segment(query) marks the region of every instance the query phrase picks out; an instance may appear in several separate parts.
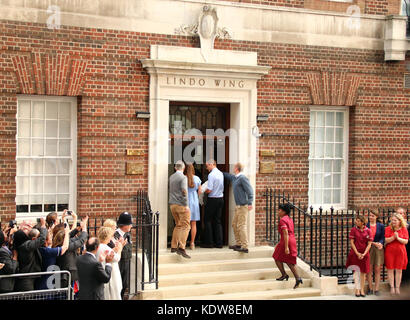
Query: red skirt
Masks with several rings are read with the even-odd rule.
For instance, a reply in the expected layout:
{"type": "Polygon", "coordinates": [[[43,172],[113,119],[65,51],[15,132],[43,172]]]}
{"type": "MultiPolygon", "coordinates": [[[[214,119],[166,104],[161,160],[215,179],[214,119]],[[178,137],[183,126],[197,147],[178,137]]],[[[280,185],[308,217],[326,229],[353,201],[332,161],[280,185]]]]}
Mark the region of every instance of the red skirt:
{"type": "Polygon", "coordinates": [[[280,242],[276,245],[272,258],[276,260],[285,263],[296,265],[297,257],[297,248],[296,241],[294,237],[289,237],[289,240],[288,245],[290,253],[287,255],[285,252],[284,241],[283,243],[281,238],[280,242]]]}
{"type": "Polygon", "coordinates": [[[348,255],[348,257],[346,263],[346,268],[348,268],[350,266],[356,266],[360,268],[360,272],[363,273],[368,273],[370,270],[370,256],[368,252],[361,261],[359,259],[352,249],[351,249],[348,255]]]}

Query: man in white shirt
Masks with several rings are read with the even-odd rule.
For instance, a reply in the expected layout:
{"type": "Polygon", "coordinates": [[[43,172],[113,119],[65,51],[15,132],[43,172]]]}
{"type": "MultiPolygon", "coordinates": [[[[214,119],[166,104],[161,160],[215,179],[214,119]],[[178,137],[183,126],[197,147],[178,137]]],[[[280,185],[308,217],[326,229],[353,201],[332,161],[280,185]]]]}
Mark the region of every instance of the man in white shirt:
{"type": "Polygon", "coordinates": [[[208,196],[206,205],[205,206],[204,222],[205,228],[204,235],[204,239],[201,244],[201,247],[210,248],[214,247],[219,248],[223,248],[223,229],[221,221],[222,215],[222,211],[224,204],[223,196],[224,184],[224,178],[223,174],[216,166],[215,160],[211,159],[206,162],[206,167],[209,172],[206,192],[208,196]]]}

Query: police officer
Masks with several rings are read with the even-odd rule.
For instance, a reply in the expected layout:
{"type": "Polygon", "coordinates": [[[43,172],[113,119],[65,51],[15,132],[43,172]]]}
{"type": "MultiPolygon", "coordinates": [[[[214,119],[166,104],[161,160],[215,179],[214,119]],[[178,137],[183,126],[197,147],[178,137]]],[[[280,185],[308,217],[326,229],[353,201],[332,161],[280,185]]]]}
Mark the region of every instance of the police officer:
{"type": "Polygon", "coordinates": [[[131,230],[132,228],[132,215],[126,212],[121,213],[117,222],[117,229],[114,235],[115,238],[118,239],[122,236],[127,241],[123,248],[119,265],[122,281],[122,285],[121,298],[125,301],[124,296],[126,292],[129,293],[130,279],[130,266],[132,254],[131,230]]]}

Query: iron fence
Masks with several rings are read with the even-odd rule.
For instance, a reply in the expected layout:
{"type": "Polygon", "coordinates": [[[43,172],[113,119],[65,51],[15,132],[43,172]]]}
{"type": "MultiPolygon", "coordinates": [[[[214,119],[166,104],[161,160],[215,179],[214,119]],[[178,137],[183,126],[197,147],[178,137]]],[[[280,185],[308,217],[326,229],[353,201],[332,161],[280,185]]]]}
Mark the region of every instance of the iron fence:
{"type": "Polygon", "coordinates": [[[54,287],[49,289],[28,291],[15,292],[3,293],[0,294],[0,301],[3,300],[72,300],[71,275],[69,271],[63,270],[58,271],[52,271],[29,273],[20,273],[8,275],[0,275],[0,281],[7,279],[14,278],[18,279],[32,277],[39,277],[47,275],[53,276],[55,280],[54,287]],[[67,287],[61,288],[61,283],[65,283],[61,281],[61,275],[63,274],[67,275],[68,280],[67,287]]]}
{"type": "MultiPolygon", "coordinates": [[[[349,232],[354,225],[354,220],[358,213],[367,216],[371,210],[362,208],[358,209],[338,210],[331,209],[325,211],[321,208],[315,210],[311,207],[304,206],[299,202],[282,192],[267,188],[264,194],[266,213],[266,241],[274,245],[279,241],[279,233],[277,229],[279,217],[277,212],[279,204],[284,203],[289,203],[291,208],[290,216],[294,223],[294,230],[298,251],[298,257],[309,265],[311,269],[318,272],[319,276],[324,275],[334,276],[338,277],[339,283],[346,283],[353,273],[345,268],[347,256],[350,250],[349,232]]],[[[384,225],[389,224],[391,215],[394,209],[386,208],[378,209],[379,218],[384,225]]],[[[384,282],[387,277],[385,267],[384,266],[381,275],[384,282]]],[[[407,221],[410,213],[407,208],[407,221]]]]}
{"type": "MultiPolygon", "coordinates": [[[[159,212],[153,212],[151,206],[148,195],[146,191],[140,190],[133,199],[136,201],[136,214],[131,231],[133,257],[135,277],[135,293],[137,293],[139,288],[144,291],[146,284],[153,284],[158,290],[158,261],[159,239],[159,212]],[[139,273],[139,264],[141,269],[139,273]]],[[[87,228],[89,236],[96,236],[100,227],[102,227],[106,218],[95,218],[89,219],[87,228]]],[[[128,279],[131,279],[131,267],[130,272],[128,279]]]]}

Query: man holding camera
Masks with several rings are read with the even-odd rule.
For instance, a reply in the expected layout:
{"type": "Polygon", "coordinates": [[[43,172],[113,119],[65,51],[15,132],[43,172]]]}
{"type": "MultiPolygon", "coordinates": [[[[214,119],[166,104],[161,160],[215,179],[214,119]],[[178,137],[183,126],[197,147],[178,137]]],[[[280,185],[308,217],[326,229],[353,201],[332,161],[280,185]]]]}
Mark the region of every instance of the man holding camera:
{"type": "MultiPolygon", "coordinates": [[[[6,237],[4,233],[0,229],[0,275],[8,275],[17,273],[18,270],[17,251],[12,252],[6,244],[6,237]]],[[[0,293],[4,293],[13,292],[14,288],[15,278],[4,279],[0,280],[0,293]]],[[[15,225],[11,229],[9,225],[8,231],[10,235],[10,231],[14,229],[15,225]]]]}

